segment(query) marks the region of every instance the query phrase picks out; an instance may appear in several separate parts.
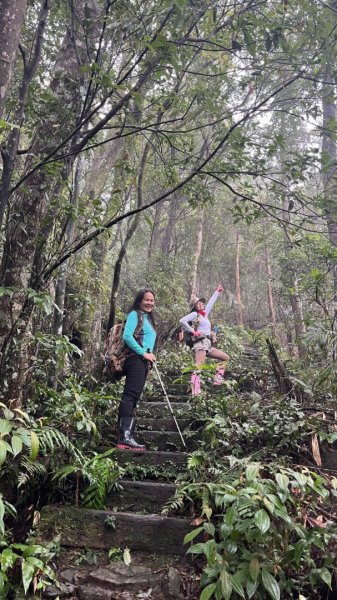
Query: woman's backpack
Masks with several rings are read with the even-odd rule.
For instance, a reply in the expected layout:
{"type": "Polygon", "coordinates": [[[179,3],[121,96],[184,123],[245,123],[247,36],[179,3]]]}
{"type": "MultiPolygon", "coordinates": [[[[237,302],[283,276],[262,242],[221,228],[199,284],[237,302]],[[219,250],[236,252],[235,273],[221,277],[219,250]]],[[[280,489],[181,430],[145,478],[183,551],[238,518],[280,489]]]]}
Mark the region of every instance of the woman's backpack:
{"type": "Polygon", "coordinates": [[[184,331],[183,334],[183,340],[186,346],[190,348],[192,348],[195,341],[196,340],[192,338],[192,333],[188,331],[184,331]]]}
{"type": "MultiPolygon", "coordinates": [[[[111,328],[108,334],[104,356],[104,363],[103,374],[112,382],[116,381],[123,376],[123,371],[126,358],[130,355],[131,351],[122,339],[125,325],[125,320],[124,323],[118,323],[111,328]]],[[[134,337],[139,344],[141,342],[144,319],[143,314],[137,310],[138,322],[134,333],[134,337]]]]}

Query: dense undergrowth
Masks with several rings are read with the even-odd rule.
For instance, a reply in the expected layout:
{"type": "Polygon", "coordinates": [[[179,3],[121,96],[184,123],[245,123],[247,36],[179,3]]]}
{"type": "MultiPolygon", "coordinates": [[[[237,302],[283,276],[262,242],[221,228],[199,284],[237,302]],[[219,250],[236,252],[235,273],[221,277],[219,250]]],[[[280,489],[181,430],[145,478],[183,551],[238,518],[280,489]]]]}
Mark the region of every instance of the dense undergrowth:
{"type": "MultiPolygon", "coordinates": [[[[337,437],[333,394],[316,366],[288,363],[294,383],[305,390],[307,402],[300,404],[294,395],[286,397],[279,393],[271,372],[264,341],[243,331],[220,330],[220,341],[231,357],[226,380],[220,391],[211,385],[214,366],[206,365],[202,372],[204,392],[193,403],[193,420],[190,434],[198,434],[198,447],[189,455],[187,472],[178,475],[177,495],[164,510],[192,514],[195,529],[186,539],[187,551],[202,562],[201,599],[213,598],[300,599],[326,598],[330,588],[335,589],[336,519],[334,506],[337,487],[334,469],[323,462],[332,455],[330,451],[337,437]]],[[[61,379],[56,390],[42,381],[35,386],[26,411],[2,409],[0,424],[0,461],[2,467],[0,509],[0,596],[14,598],[17,589],[38,591],[55,576],[49,564],[58,547],[58,540],[48,546],[41,546],[34,538],[34,527],[41,507],[48,502],[60,502],[104,509],[107,494],[125,471],[114,460],[113,440],[116,416],[122,384],[110,385],[105,382],[72,375],[61,379]]],[[[159,367],[167,384],[187,384],[192,367],[191,353],[170,343],[160,351],[159,367]]],[[[127,476],[173,478],[168,465],[162,473],[144,465],[141,473],[129,471],[127,476]]],[[[153,373],[147,385],[146,395],[157,394],[158,383],[153,373]]]]}
{"type": "MultiPolygon", "coordinates": [[[[166,511],[193,506],[195,530],[185,538],[189,553],[195,556],[202,556],[205,562],[201,584],[201,600],[239,598],[274,599],[287,598],[312,599],[327,598],[330,590],[335,589],[337,533],[335,508],[337,481],[334,470],[321,463],[324,449],[329,454],[329,444],[337,440],[335,416],[331,411],[334,403],[333,395],[319,393],[316,398],[310,387],[310,380],[302,370],[290,374],[294,383],[294,395],[283,396],[279,393],[265,356],[260,357],[258,370],[253,373],[243,364],[244,355],[235,355],[223,392],[217,394],[207,389],[194,403],[195,422],[199,425],[202,440],[198,449],[189,456],[187,477],[181,481],[174,499],[166,507],[166,511]],[[305,391],[306,404],[297,400],[295,390],[300,387],[305,391]]],[[[206,368],[204,372],[204,384],[205,388],[211,372],[206,368]]]]}

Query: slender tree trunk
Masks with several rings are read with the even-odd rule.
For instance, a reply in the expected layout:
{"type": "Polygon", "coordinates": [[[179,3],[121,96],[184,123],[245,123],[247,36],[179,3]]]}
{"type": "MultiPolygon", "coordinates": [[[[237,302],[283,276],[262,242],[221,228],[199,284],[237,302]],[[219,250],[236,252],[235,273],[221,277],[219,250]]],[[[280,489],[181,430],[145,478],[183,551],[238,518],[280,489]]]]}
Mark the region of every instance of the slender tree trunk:
{"type": "MultiPolygon", "coordinates": [[[[53,329],[53,333],[56,335],[62,335],[63,333],[64,307],[65,303],[68,269],[69,263],[67,262],[61,267],[55,288],[55,305],[53,329]]],[[[71,197],[70,205],[74,208],[77,206],[79,197],[79,181],[81,169],[81,160],[79,159],[75,165],[74,188],[71,197]]],[[[72,217],[70,217],[65,228],[65,240],[69,245],[72,241],[74,230],[74,221],[72,217]]]]}
{"type": "MultiPolygon", "coordinates": [[[[161,244],[161,251],[164,256],[168,256],[171,250],[172,236],[174,228],[176,222],[176,218],[178,205],[178,198],[177,194],[174,194],[170,202],[168,212],[168,221],[166,227],[165,227],[161,244]]],[[[176,150],[173,146],[171,149],[171,160],[175,162],[176,156],[176,150]]]]}
{"type": "MultiPolygon", "coordinates": [[[[128,245],[138,226],[140,218],[138,213],[134,218],[126,234],[126,236],[118,255],[114,270],[110,300],[110,310],[107,328],[107,333],[114,324],[116,311],[117,297],[120,281],[121,271],[124,258],[126,254],[128,245]]],[[[148,156],[151,146],[149,142],[147,142],[144,149],[140,165],[137,186],[137,207],[140,208],[143,204],[143,185],[145,168],[148,156]]]]}
{"type": "Polygon", "coordinates": [[[82,346],[83,356],[81,362],[82,368],[85,373],[89,373],[96,377],[100,375],[99,370],[101,363],[101,351],[102,329],[103,316],[102,293],[102,275],[106,258],[108,245],[108,239],[103,235],[92,248],[91,259],[93,265],[91,276],[90,291],[95,290],[95,301],[93,309],[84,311],[83,318],[83,325],[82,346]],[[89,321],[89,327],[86,326],[89,321]]]}
{"type": "Polygon", "coordinates": [[[164,255],[168,256],[171,250],[173,233],[177,218],[178,202],[176,195],[175,194],[170,203],[168,215],[168,221],[166,226],[164,232],[161,244],[161,250],[164,255]]]}
{"type": "Polygon", "coordinates": [[[294,319],[294,325],[296,337],[296,344],[298,349],[298,353],[300,358],[305,358],[306,354],[305,347],[303,343],[303,337],[306,332],[306,329],[304,319],[302,301],[298,289],[298,282],[296,276],[293,281],[293,291],[289,293],[289,297],[294,319]]]}
{"type": "Polygon", "coordinates": [[[197,285],[198,264],[202,249],[203,234],[204,216],[205,208],[201,206],[198,210],[196,230],[196,238],[195,249],[192,257],[190,273],[189,290],[189,295],[191,301],[195,295],[196,297],[197,285]]]}
{"type": "MultiPolygon", "coordinates": [[[[9,199],[10,186],[16,162],[17,154],[24,117],[27,100],[29,85],[35,75],[41,56],[41,51],[43,43],[43,37],[46,25],[49,8],[49,4],[48,0],[42,0],[35,37],[35,44],[32,52],[30,61],[28,63],[26,56],[24,63],[22,81],[19,89],[15,113],[12,121],[21,127],[12,129],[9,134],[7,144],[1,146],[1,153],[3,164],[0,192],[0,228],[2,228],[3,219],[9,199]]],[[[1,35],[1,24],[0,26],[0,37],[1,35]]],[[[1,61],[0,63],[0,74],[1,72],[1,61]]]]}
{"type": "Polygon", "coordinates": [[[237,313],[237,318],[239,326],[244,326],[243,314],[243,310],[241,298],[241,293],[240,270],[240,261],[241,241],[240,234],[238,231],[236,234],[236,250],[235,273],[235,287],[236,291],[237,313]]]}
{"type": "MultiPolygon", "coordinates": [[[[303,337],[306,331],[304,319],[302,301],[299,290],[297,273],[295,271],[293,266],[290,260],[286,262],[286,270],[284,274],[284,278],[288,290],[289,300],[292,312],[296,340],[295,340],[298,351],[299,358],[305,358],[306,352],[303,342],[303,337]]],[[[282,205],[284,218],[284,241],[285,257],[291,249],[291,244],[289,241],[288,226],[288,222],[290,218],[287,199],[283,197],[283,201],[282,205]]]]}
{"type": "MultiPolygon", "coordinates": [[[[110,247],[107,236],[101,235],[91,247],[91,259],[90,263],[92,266],[89,278],[89,292],[95,296],[94,306],[84,310],[82,320],[83,325],[81,329],[82,339],[82,348],[83,354],[81,363],[84,372],[90,373],[95,377],[99,376],[99,370],[101,363],[100,353],[101,349],[103,314],[103,294],[102,277],[107,255],[112,249],[117,242],[118,232],[119,228],[117,228],[115,237],[110,247]]],[[[102,197],[108,181],[111,186],[113,183],[110,176],[113,166],[119,158],[124,145],[124,140],[118,140],[106,145],[95,162],[95,169],[91,170],[86,179],[82,194],[83,198],[88,197],[97,199],[102,197]]],[[[106,212],[102,220],[106,220],[111,209],[108,204],[106,212]]]]}
{"type": "Polygon", "coordinates": [[[20,39],[21,29],[23,24],[27,0],[1,0],[0,5],[0,119],[4,111],[5,101],[11,77],[14,62],[20,39]]]}
{"type": "Polygon", "coordinates": [[[267,290],[268,302],[270,322],[274,334],[276,330],[276,320],[274,300],[273,296],[272,277],[272,271],[269,250],[267,244],[265,247],[265,259],[267,278],[267,290]]]}
{"type": "MultiPolygon", "coordinates": [[[[322,150],[322,164],[325,208],[330,241],[333,246],[337,248],[337,170],[336,161],[337,157],[336,146],[336,101],[334,88],[335,84],[334,79],[328,72],[325,77],[327,84],[323,88],[323,95],[322,99],[323,111],[323,127],[322,150]]],[[[336,302],[337,296],[337,260],[333,260],[332,265],[332,271],[334,286],[334,302],[336,302]]]]}
{"type": "Polygon", "coordinates": [[[150,275],[155,265],[155,260],[157,256],[158,246],[159,248],[160,228],[161,220],[164,207],[162,203],[158,203],[155,207],[153,224],[150,237],[146,271],[148,275],[150,275]]]}

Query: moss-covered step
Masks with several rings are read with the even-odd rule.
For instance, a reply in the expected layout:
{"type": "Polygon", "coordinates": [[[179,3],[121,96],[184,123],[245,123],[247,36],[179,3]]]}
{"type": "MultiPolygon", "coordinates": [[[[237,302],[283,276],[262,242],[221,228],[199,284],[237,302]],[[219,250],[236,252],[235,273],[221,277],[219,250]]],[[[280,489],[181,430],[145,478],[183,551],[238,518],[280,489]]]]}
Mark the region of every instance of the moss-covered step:
{"type": "Polygon", "coordinates": [[[175,481],[179,473],[184,473],[187,468],[187,453],[179,452],[149,451],[141,451],[117,450],[113,456],[123,468],[125,479],[142,480],[154,480],[164,482],[168,482],[175,481]]]}
{"type": "MultiPolygon", "coordinates": [[[[135,432],[135,437],[138,442],[145,445],[147,448],[162,451],[172,451],[179,450],[184,451],[185,449],[179,434],[177,431],[161,431],[139,430],[135,432]]],[[[188,435],[183,435],[186,446],[186,449],[191,451],[195,448],[196,434],[189,431],[188,435]]]]}
{"type": "Polygon", "coordinates": [[[144,466],[157,466],[155,467],[185,466],[187,461],[187,454],[183,452],[150,451],[136,451],[116,449],[115,454],[114,452],[113,457],[122,466],[129,463],[138,464],[144,466]]]}
{"type": "Polygon", "coordinates": [[[109,494],[107,500],[107,507],[114,510],[130,512],[149,513],[149,514],[160,513],[168,500],[174,496],[176,488],[175,484],[165,483],[161,483],[146,481],[139,481],[121,480],[118,482],[121,487],[116,491],[109,494]]]}
{"type": "Polygon", "coordinates": [[[57,534],[61,536],[61,546],[97,549],[109,549],[114,547],[153,553],[185,555],[187,549],[183,544],[184,537],[192,528],[188,520],[156,515],[145,515],[69,507],[46,506],[42,509],[39,527],[39,537],[40,541],[52,540],[57,534]]]}
{"type": "MultiPolygon", "coordinates": [[[[160,418],[140,417],[137,420],[137,430],[160,431],[176,431],[176,426],[173,417],[160,418]]],[[[182,432],[187,429],[192,420],[188,419],[184,419],[178,418],[178,423],[182,432]]]]}
{"type": "MultiPolygon", "coordinates": [[[[168,405],[165,401],[150,402],[146,401],[142,401],[137,408],[137,417],[163,418],[167,418],[171,416],[171,414],[168,405]]],[[[186,402],[173,403],[172,409],[176,418],[180,417],[181,418],[188,419],[189,417],[193,417],[193,405],[186,402]]]]}
{"type": "MultiPolygon", "coordinates": [[[[181,402],[188,402],[191,398],[191,394],[186,392],[187,393],[179,394],[168,394],[168,397],[170,402],[175,404],[181,402]]],[[[150,395],[145,395],[144,398],[146,402],[156,402],[161,401],[166,402],[165,397],[160,391],[157,393],[153,393],[150,395]]]]}

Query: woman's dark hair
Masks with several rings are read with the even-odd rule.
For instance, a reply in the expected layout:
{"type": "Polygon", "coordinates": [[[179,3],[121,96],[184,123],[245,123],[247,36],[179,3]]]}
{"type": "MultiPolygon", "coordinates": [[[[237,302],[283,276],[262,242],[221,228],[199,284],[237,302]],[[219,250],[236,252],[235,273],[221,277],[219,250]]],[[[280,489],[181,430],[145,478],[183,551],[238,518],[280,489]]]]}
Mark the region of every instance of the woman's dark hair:
{"type": "MultiPolygon", "coordinates": [[[[151,293],[155,297],[156,297],[155,293],[152,289],[148,288],[141,288],[136,295],[132,304],[129,308],[128,313],[134,310],[139,311],[140,309],[140,304],[144,298],[144,297],[147,292],[151,293]]],[[[156,325],[155,320],[153,315],[153,311],[151,311],[148,315],[154,329],[156,330],[156,325]]]]}

